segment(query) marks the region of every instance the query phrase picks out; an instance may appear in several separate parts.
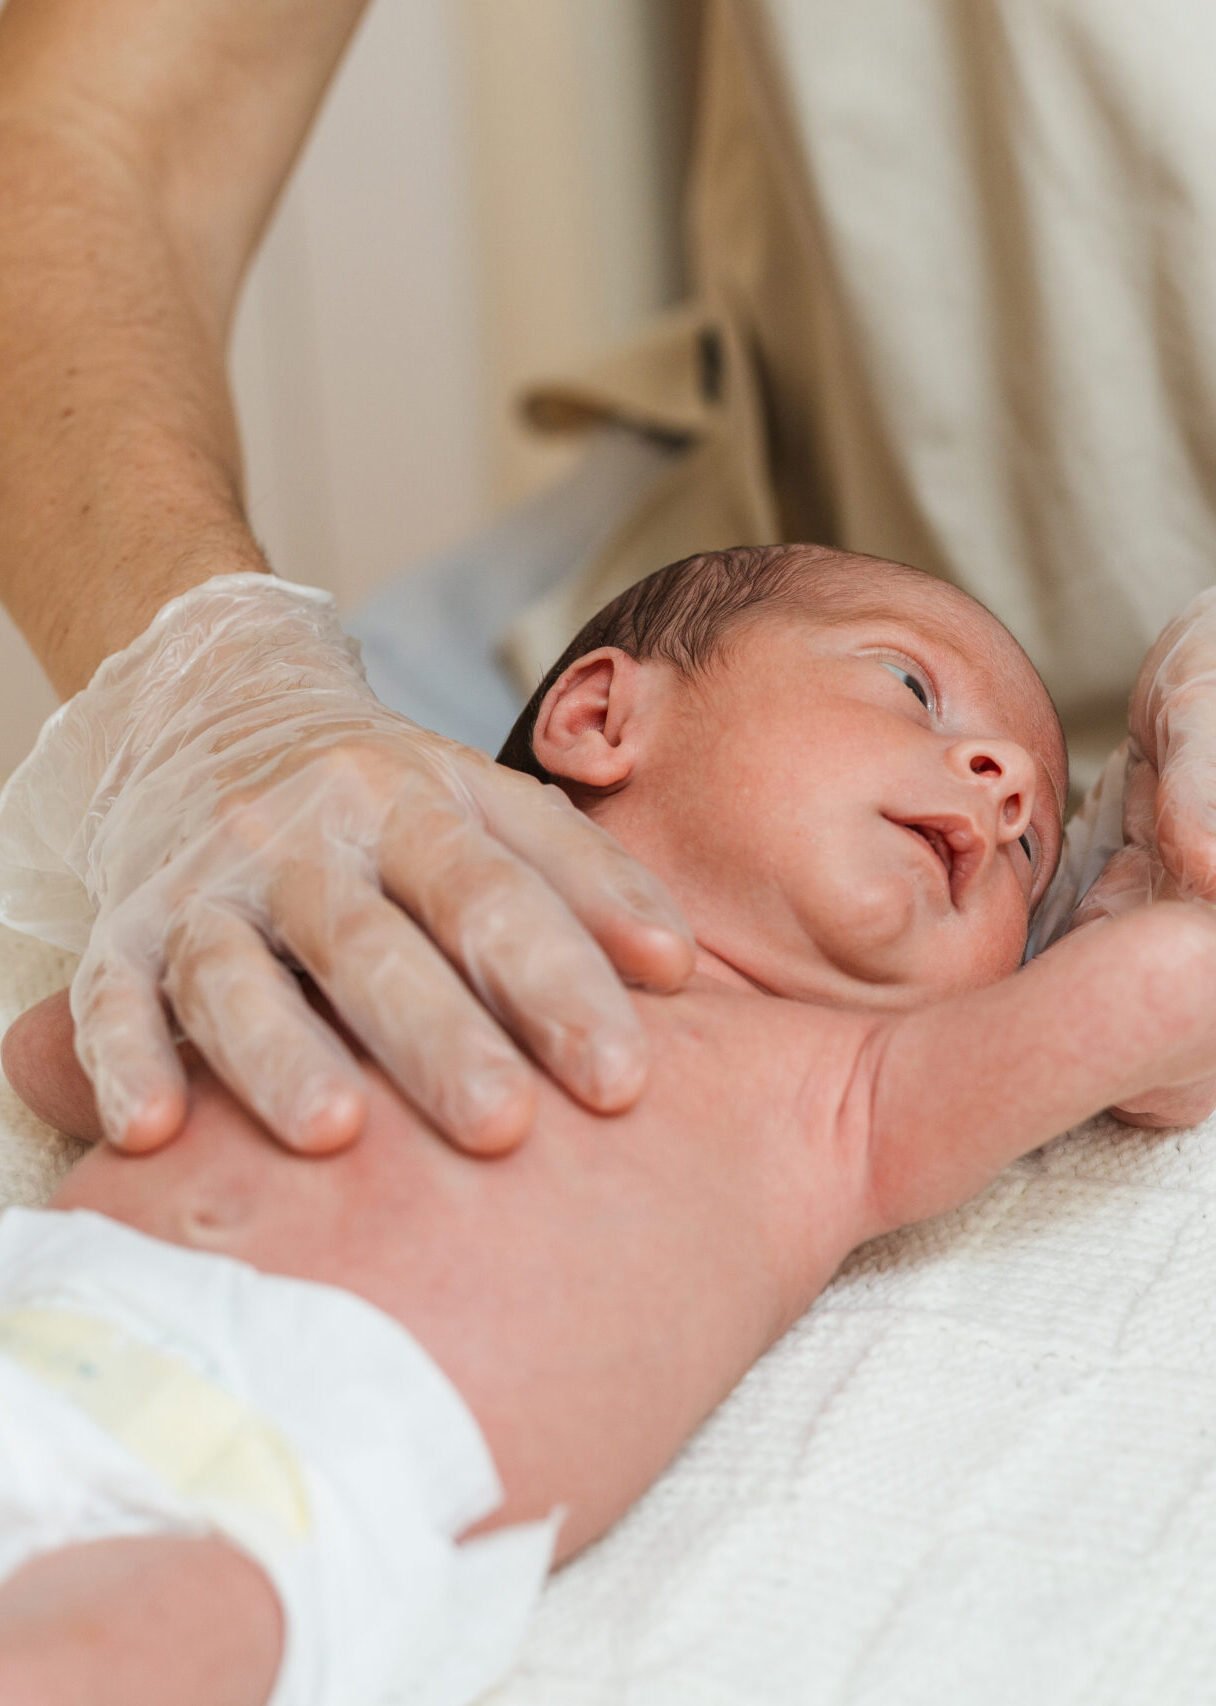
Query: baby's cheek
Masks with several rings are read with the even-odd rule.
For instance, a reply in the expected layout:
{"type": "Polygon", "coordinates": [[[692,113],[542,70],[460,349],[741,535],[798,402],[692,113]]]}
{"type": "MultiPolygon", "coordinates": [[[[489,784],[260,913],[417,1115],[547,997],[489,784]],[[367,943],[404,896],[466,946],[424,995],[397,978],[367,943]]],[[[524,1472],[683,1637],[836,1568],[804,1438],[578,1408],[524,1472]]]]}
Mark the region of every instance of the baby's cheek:
{"type": "Polygon", "coordinates": [[[1014,974],[1023,963],[1027,938],[1026,928],[1024,923],[1011,925],[1003,930],[994,929],[991,935],[981,941],[974,962],[974,973],[968,987],[979,988],[1001,981],[1014,974]]]}

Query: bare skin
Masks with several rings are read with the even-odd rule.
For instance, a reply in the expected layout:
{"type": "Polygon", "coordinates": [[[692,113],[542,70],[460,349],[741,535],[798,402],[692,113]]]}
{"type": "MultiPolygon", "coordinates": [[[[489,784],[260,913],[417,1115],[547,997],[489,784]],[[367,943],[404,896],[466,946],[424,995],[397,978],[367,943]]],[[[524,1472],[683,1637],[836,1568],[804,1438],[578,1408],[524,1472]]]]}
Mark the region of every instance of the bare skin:
{"type": "MultiPolygon", "coordinates": [[[[781,656],[790,634],[757,628],[716,681],[720,739],[686,799],[673,798],[667,766],[687,748],[688,704],[673,678],[593,653],[552,690],[536,730],[542,761],[597,797],[624,837],[631,790],[635,843],[650,822],[649,858],[695,831],[700,787],[715,790],[722,877],[717,913],[704,912],[698,975],[679,996],[637,998],[657,1065],[638,1108],[607,1123],[545,1086],[533,1139],[508,1157],[474,1163],[441,1144],[369,1063],[371,1117],[362,1143],[331,1157],[306,1162],[279,1148],[198,1063],[192,1068],[193,1106],[182,1138],[149,1158],[129,1158],[100,1143],[59,1189],[54,1207],[90,1207],[162,1238],[352,1290],[407,1325],[461,1389],[484,1430],[507,1493],[490,1526],[569,1506],[558,1557],[567,1558],[619,1517],[756,1358],[811,1302],[849,1251],[872,1236],[965,1202],[1012,1160],[1103,1107],[1154,1088],[1184,1087],[1216,1067],[1209,1005],[1216,974],[1216,928],[1204,908],[1167,904],[1079,932],[1016,972],[1026,913],[1055,859],[1064,773],[1049,714],[1023,659],[962,608],[940,607],[937,637],[917,594],[894,618],[798,634],[811,648],[781,656]],[[832,721],[845,748],[832,835],[815,851],[781,773],[790,752],[781,716],[805,686],[795,746],[832,721]],[[730,717],[760,690],[775,811],[767,822],[763,786],[741,799],[726,735],[730,717]],[[769,880],[745,889],[732,865],[735,829],[752,823],[769,880]],[[954,813],[948,858],[894,814],[931,824],[954,813]],[[934,673],[930,714],[888,653],[934,673]],[[984,665],[947,660],[967,621],[984,665]],[[852,934],[834,935],[840,908],[857,907],[852,934]],[[845,842],[848,881],[834,890],[836,849],[845,842]],[[806,931],[799,953],[787,952],[791,913],[806,931]],[[774,907],[784,924],[769,940],[764,921],[774,907]],[[954,943],[953,968],[934,943],[954,943]]],[[[131,1544],[103,1543],[38,1559],[0,1589],[0,1674],[48,1706],[73,1699],[98,1622],[134,1643],[131,1544]],[[53,1617],[67,1580],[71,1609],[53,1617]]],[[[146,1553],[183,1652],[211,1653],[208,1618],[226,1606],[225,1700],[263,1702],[278,1659],[279,1625],[273,1594],[247,1592],[249,1563],[220,1542],[183,1542],[180,1595],[166,1579],[164,1546],[146,1553]]],[[[89,1130],[89,1085],[68,1054],[70,1021],[59,998],[29,1013],[5,1040],[4,1067],[22,1095],[59,1123],[89,1130]]],[[[152,1686],[152,1653],[121,1671],[125,1703],[152,1686]]],[[[695,917],[707,894],[704,856],[676,894],[695,917]]],[[[177,1703],[204,1699],[184,1664],[177,1703]]],[[[166,1701],[163,1674],[146,1698],[166,1701]]]]}
{"type": "MultiPolygon", "coordinates": [[[[0,21],[0,596],[63,697],[83,689],[102,662],[142,633],[164,603],[217,576],[268,569],[245,516],[239,435],[225,369],[229,334],[246,268],[367,0],[6,0],[0,21]]],[[[530,1127],[536,1066],[603,1111],[634,1099],[646,1075],[639,1031],[620,1044],[612,1019],[633,1021],[621,980],[656,989],[676,986],[692,967],[691,942],[640,873],[601,868],[584,824],[560,846],[526,807],[462,839],[460,892],[442,921],[451,934],[436,956],[425,906],[409,914],[407,898],[452,869],[426,840],[403,857],[394,915],[371,949],[330,957],[328,989],[347,1021],[378,979],[421,965],[426,989],[411,1037],[429,1072],[389,1037],[364,1040],[417,1101],[451,1108],[446,1137],[473,1148],[519,1143],[530,1127]],[[480,901],[498,885],[540,914],[529,962],[488,965],[495,1017],[449,971],[480,901]],[[503,836],[509,830],[542,852],[516,856],[503,836]],[[508,1038],[550,1040],[527,1060],[508,1038]],[[561,1049],[570,1030],[583,1032],[591,1047],[561,1049]]],[[[160,952],[160,987],[150,987],[112,943],[76,997],[112,1140],[145,1150],[173,1138],[185,1109],[157,998],[170,989],[181,1027],[214,1063],[225,1055],[229,1085],[292,1146],[325,1148],[356,1140],[363,1113],[354,1063],[339,1059],[315,1096],[285,1066],[302,1043],[276,957],[317,910],[308,901],[340,864],[319,823],[327,773],[379,804],[411,782],[440,811],[450,793],[404,718],[375,752],[360,738],[357,705],[349,729],[325,732],[323,699],[312,727],[285,733],[281,760],[220,802],[192,882],[195,896],[224,894],[209,937],[154,900],[148,918],[160,952]],[[311,765],[316,813],[288,855],[272,831],[291,811],[285,777],[311,765]],[[218,958],[247,984],[245,1022],[205,992],[218,958]],[[246,830],[266,846],[265,863],[232,885],[224,858],[246,830]],[[239,903],[262,883],[279,910],[251,932],[239,903]],[[231,1065],[255,1029],[270,1045],[242,1081],[231,1065]]],[[[242,632],[218,648],[237,672],[256,649],[242,632]]],[[[276,721],[266,700],[252,714],[273,753],[276,721]]],[[[177,714],[189,721],[195,690],[190,686],[177,714]]],[[[175,843],[170,812],[163,829],[166,857],[175,843]]],[[[105,717],[107,740],[131,735],[105,717]]]]}
{"type": "Polygon", "coordinates": [[[101,10],[88,0],[10,0],[0,21],[0,492],[6,522],[0,539],[0,592],[60,694],[81,689],[103,658],[133,640],[167,599],[216,573],[267,567],[243,513],[240,445],[225,372],[226,344],[240,284],[274,204],[366,0],[284,0],[251,8],[224,0],[112,0],[101,10]]]}

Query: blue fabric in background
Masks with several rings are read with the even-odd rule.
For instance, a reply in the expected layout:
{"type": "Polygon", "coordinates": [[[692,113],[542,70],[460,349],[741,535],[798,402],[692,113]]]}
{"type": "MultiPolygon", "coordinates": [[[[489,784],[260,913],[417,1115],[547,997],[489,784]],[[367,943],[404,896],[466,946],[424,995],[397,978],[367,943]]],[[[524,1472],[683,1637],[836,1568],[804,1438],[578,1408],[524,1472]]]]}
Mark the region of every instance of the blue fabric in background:
{"type": "Polygon", "coordinates": [[[384,704],[443,734],[494,754],[500,746],[524,701],[498,656],[499,644],[516,616],[554,587],[575,575],[602,547],[673,452],[616,428],[598,431],[574,472],[462,545],[401,573],[345,620],[346,630],[360,642],[370,685],[384,704]]]}

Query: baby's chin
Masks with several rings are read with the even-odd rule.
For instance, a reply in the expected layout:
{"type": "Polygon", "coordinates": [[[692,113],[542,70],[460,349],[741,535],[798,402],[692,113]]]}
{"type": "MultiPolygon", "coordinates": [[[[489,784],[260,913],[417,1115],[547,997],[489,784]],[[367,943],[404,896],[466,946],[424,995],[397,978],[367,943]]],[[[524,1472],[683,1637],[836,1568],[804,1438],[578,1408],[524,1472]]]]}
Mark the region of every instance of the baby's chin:
{"type": "Polygon", "coordinates": [[[855,1004],[878,1010],[906,1011],[994,985],[1017,972],[1023,963],[1026,939],[1024,933],[1013,944],[982,943],[979,951],[968,955],[948,943],[899,943],[867,962],[855,960],[841,970],[854,987],[855,1004]]]}

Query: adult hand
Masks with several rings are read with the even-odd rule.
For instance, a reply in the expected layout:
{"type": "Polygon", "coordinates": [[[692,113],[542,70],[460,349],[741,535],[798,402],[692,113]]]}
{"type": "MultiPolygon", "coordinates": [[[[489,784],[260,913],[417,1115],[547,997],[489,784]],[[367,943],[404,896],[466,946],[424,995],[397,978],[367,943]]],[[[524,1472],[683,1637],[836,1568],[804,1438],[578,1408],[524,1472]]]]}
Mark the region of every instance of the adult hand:
{"type": "Polygon", "coordinates": [[[1111,915],[1159,897],[1216,900],[1216,588],[1199,594],[1163,631],[1144,661],[1131,697],[1122,802],[1123,843],[1080,903],[1078,921],[1111,915]]]}
{"type": "MultiPolygon", "coordinates": [[[[1131,698],[1122,809],[1123,846],[1113,853],[1072,916],[1076,927],[1161,899],[1216,900],[1216,588],[1202,593],[1163,631],[1144,661],[1131,698]]],[[[1215,1078],[1180,1090],[1157,1092],[1114,1112],[1131,1123],[1148,1126],[1193,1125],[1216,1110],[1215,1078]]]]}
{"type": "Polygon", "coordinates": [[[165,1008],[231,1090],[287,1145],[316,1152],[339,1147],[358,1135],[365,1108],[361,1074],[349,1050],[309,1004],[283,961],[306,970],[344,1023],[445,1137],[474,1152],[500,1151],[521,1140],[531,1122],[537,1082],[521,1046],[578,1100],[607,1113],[631,1104],[646,1074],[645,1038],[621,979],[672,989],[692,970],[692,943],[671,901],[653,878],[561,795],[389,712],[374,696],[326,595],[257,574],[221,575],[168,604],[136,642],[104,662],[86,689],[60,709],[0,798],[0,915],[10,924],[84,953],[70,990],[78,1057],[93,1083],[105,1136],[129,1150],[152,1150],[176,1134],[186,1113],[186,1085],[165,1008]]]}

